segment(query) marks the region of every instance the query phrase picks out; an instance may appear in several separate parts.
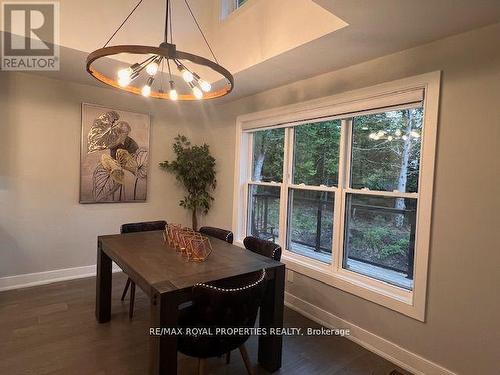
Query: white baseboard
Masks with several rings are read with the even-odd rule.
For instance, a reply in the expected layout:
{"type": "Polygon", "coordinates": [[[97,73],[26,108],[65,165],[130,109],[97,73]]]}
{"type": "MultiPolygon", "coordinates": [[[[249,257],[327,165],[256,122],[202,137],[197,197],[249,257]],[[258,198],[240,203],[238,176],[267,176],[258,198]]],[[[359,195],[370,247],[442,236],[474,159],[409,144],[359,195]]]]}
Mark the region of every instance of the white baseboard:
{"type": "Polygon", "coordinates": [[[328,328],[346,328],[350,330],[350,335],[346,337],[367,349],[388,360],[398,366],[416,375],[458,375],[439,365],[405,349],[381,337],[314,305],[287,292],[285,295],[285,305],[312,320],[328,328]]]}
{"type": "MultiPolygon", "coordinates": [[[[61,269],[35,273],[4,277],[0,278],[0,291],[16,289],[52,283],[60,281],[95,276],[96,274],[96,265],[92,265],[88,266],[78,267],[73,268],[61,269]]],[[[113,272],[118,272],[122,270],[113,262],[113,272]]]]}

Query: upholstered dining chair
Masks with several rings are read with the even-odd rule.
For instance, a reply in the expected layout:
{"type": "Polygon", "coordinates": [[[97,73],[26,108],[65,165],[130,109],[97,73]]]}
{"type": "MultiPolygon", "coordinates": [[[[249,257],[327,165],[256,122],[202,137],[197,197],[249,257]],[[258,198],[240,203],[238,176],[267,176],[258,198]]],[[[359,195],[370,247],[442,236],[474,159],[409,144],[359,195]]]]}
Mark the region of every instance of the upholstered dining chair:
{"type": "Polygon", "coordinates": [[[281,247],[273,242],[265,240],[255,237],[251,236],[247,236],[243,241],[245,248],[256,253],[273,259],[280,262],[282,250],[281,247]]]}
{"type": "MultiPolygon", "coordinates": [[[[142,232],[149,231],[164,230],[167,224],[167,222],[163,220],[154,221],[131,223],[123,224],[120,229],[120,233],[124,234],[125,233],[142,232]]],[[[129,313],[129,317],[131,320],[133,316],[135,297],[135,283],[129,278],[128,278],[121,298],[122,302],[125,299],[127,292],[130,286],[130,300],[129,313]]]]}
{"type": "MultiPolygon", "coordinates": [[[[179,310],[179,326],[185,328],[209,328],[213,331],[217,328],[254,328],[258,310],[261,305],[265,289],[266,277],[265,269],[232,278],[206,284],[198,284],[193,287],[193,300],[191,305],[179,310]]],[[[196,336],[188,335],[178,337],[178,349],[181,353],[199,359],[199,375],[204,375],[206,370],[206,359],[212,357],[219,357],[238,348],[248,373],[252,375],[253,371],[245,345],[250,335],[245,335],[200,335],[196,336]]]]}
{"type": "Polygon", "coordinates": [[[214,237],[222,240],[227,242],[231,244],[233,243],[233,232],[224,229],[213,227],[208,226],[204,226],[199,229],[199,232],[208,236],[214,237]]]}

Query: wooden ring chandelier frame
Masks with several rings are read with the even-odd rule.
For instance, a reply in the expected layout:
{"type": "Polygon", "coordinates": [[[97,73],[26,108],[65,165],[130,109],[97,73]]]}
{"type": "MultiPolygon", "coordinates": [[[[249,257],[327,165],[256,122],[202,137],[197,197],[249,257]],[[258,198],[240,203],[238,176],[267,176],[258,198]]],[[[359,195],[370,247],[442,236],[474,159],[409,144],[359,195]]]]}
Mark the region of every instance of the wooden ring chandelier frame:
{"type": "MultiPolygon", "coordinates": [[[[92,66],[95,61],[101,58],[121,54],[119,53],[142,54],[147,55],[151,54],[163,57],[172,60],[187,60],[196,64],[206,66],[221,74],[228,82],[225,86],[217,90],[204,94],[203,99],[212,99],[224,96],[230,93],[234,86],[234,79],[231,73],[226,69],[210,60],[200,56],[185,52],[176,50],[175,45],[167,43],[162,43],[159,47],[136,45],[121,45],[106,47],[94,51],[88,55],[86,67],[88,73],[98,80],[108,85],[134,94],[141,95],[141,88],[130,86],[123,87],[119,85],[118,81],[105,75],[92,66]]],[[[161,99],[169,99],[168,92],[152,91],[150,97],[161,99]]],[[[193,94],[178,94],[178,100],[187,101],[198,100],[193,94]]]]}
{"type": "MultiPolygon", "coordinates": [[[[228,94],[233,90],[234,84],[234,78],[230,72],[219,64],[192,11],[187,0],[185,2],[191,14],[213,57],[216,62],[201,56],[182,51],[176,49],[176,45],[172,43],[171,22],[171,7],[170,0],[166,0],[165,35],[165,41],[157,47],[142,45],[126,45],[106,46],[121,28],[142,2],[141,0],[132,11],[125,19],[108,41],[103,47],[92,52],[88,55],[86,63],[86,69],[89,74],[99,81],[105,84],[124,91],[138,95],[142,95],[141,88],[127,85],[121,85],[118,80],[108,76],[95,67],[94,63],[100,59],[125,53],[139,55],[144,55],[147,61],[152,62],[159,58],[167,62],[171,61],[178,65],[180,61],[188,61],[194,64],[204,66],[209,68],[223,76],[226,82],[224,86],[216,90],[203,93],[203,97],[201,98],[192,94],[176,94],[176,100],[183,101],[195,101],[200,99],[212,99],[224,96],[228,94]],[[170,24],[170,43],[168,42],[169,26],[170,24]]],[[[172,99],[168,92],[164,92],[163,87],[159,90],[151,90],[148,96],[153,98],[162,99],[172,99]]],[[[171,85],[173,85],[172,77],[169,64],[169,72],[171,85]]],[[[192,74],[199,78],[193,71],[192,74]]],[[[186,70],[185,64],[181,64],[186,70]]]]}

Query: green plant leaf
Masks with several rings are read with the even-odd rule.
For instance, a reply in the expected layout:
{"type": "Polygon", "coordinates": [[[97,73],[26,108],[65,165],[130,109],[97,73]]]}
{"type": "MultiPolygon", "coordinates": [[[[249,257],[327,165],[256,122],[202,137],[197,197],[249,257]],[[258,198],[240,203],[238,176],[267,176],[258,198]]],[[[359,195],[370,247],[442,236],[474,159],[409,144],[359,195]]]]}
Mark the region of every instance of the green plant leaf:
{"type": "Polygon", "coordinates": [[[174,175],[176,179],[186,190],[187,194],[180,202],[180,206],[193,211],[202,210],[200,211],[207,214],[214,200],[210,193],[215,188],[217,183],[215,170],[216,164],[215,160],[210,153],[210,149],[207,144],[199,145],[192,145],[188,138],[182,134],[174,138],[173,150],[177,159],[170,161],[166,161],[159,163],[160,168],[174,175]]]}

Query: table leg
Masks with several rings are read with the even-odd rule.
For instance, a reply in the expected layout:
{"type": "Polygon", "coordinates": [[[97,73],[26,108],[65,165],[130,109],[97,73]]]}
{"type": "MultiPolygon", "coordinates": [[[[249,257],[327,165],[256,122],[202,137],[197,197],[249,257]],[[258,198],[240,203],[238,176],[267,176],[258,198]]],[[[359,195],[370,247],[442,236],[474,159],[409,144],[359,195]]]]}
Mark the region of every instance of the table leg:
{"type": "MultiPolygon", "coordinates": [[[[177,336],[173,335],[163,335],[159,336],[150,336],[150,374],[157,375],[172,375],[177,374],[177,336]]],[[[179,303],[174,293],[164,293],[162,294],[154,292],[151,302],[151,328],[174,328],[178,326],[178,307],[179,303]]]]}
{"type": "MultiPolygon", "coordinates": [[[[274,278],[268,282],[262,307],[260,313],[260,327],[264,327],[268,329],[272,327],[277,328],[283,328],[283,322],[284,300],[285,276],[285,266],[283,265],[273,269],[274,274],[274,278]]],[[[277,371],[281,367],[282,359],[282,336],[272,335],[266,336],[259,336],[258,359],[263,368],[271,372],[277,371]]]]}
{"type": "Polygon", "coordinates": [[[103,251],[100,241],[98,241],[97,254],[97,267],[96,290],[96,307],[95,314],[96,318],[99,323],[104,323],[109,321],[111,317],[111,301],[112,279],[112,261],[103,251]]]}

